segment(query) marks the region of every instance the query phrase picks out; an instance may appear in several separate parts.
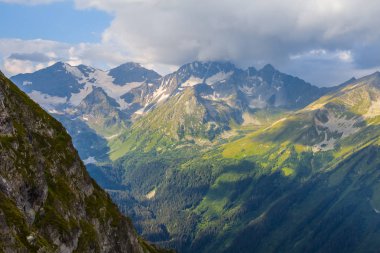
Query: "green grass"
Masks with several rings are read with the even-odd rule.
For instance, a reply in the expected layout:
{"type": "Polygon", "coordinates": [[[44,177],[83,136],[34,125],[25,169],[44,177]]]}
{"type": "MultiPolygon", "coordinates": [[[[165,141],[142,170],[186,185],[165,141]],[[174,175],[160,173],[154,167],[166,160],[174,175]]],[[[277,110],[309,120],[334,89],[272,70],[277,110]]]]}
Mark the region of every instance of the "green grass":
{"type": "Polygon", "coordinates": [[[241,159],[252,156],[257,156],[265,154],[273,148],[274,148],[274,144],[272,143],[268,143],[255,141],[252,137],[246,137],[241,139],[225,145],[222,153],[223,157],[228,158],[241,159]]]}
{"type": "Polygon", "coordinates": [[[288,177],[294,175],[295,172],[294,169],[286,167],[282,168],[281,170],[284,175],[284,176],[288,177]]]}

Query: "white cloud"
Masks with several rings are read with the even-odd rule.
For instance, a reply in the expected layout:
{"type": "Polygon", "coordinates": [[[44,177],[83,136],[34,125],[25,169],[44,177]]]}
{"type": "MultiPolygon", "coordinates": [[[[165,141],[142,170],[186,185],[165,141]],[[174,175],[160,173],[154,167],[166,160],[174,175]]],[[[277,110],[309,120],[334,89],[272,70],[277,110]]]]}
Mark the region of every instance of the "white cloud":
{"type": "Polygon", "coordinates": [[[330,51],[323,49],[314,49],[309,51],[293,55],[290,55],[289,59],[292,60],[301,60],[305,59],[312,60],[317,60],[334,61],[349,62],[353,62],[353,58],[352,53],[350,50],[340,50],[330,51]]]}
{"type": "Polygon", "coordinates": [[[0,39],[0,55],[3,57],[0,62],[2,62],[2,70],[4,70],[6,75],[12,75],[20,73],[32,72],[40,69],[50,65],[57,59],[56,54],[62,54],[68,46],[67,44],[52,41],[40,40],[32,40],[26,41],[18,39],[0,39]],[[42,61],[42,55],[46,56],[46,60],[42,61]]]}
{"type": "Polygon", "coordinates": [[[11,75],[21,73],[28,73],[36,71],[45,67],[49,66],[49,64],[41,64],[43,63],[35,64],[34,63],[29,61],[25,61],[13,59],[6,59],[3,64],[4,70],[11,75]]]}
{"type": "Polygon", "coordinates": [[[43,40],[0,39],[0,56],[2,56],[2,68],[8,76],[20,73],[32,72],[51,65],[57,61],[64,61],[73,65],[85,64],[101,68],[105,68],[119,64],[127,60],[128,59],[127,55],[121,53],[107,45],[86,43],[81,43],[75,45],[53,41],[43,40]]]}
{"type": "MultiPolygon", "coordinates": [[[[42,41],[25,41],[3,53],[0,40],[0,54],[8,58],[13,53],[30,53],[31,47],[34,52],[56,54],[55,58],[75,63],[81,63],[104,67],[114,66],[126,61],[133,60],[165,72],[174,67],[193,60],[230,60],[243,67],[250,65],[258,66],[270,62],[285,72],[289,71],[316,84],[334,83],[366,70],[371,70],[380,65],[380,31],[377,27],[380,23],[380,2],[375,0],[162,0],[74,0],[77,9],[95,8],[112,14],[114,18],[111,24],[103,33],[101,42],[95,44],[83,43],[75,45],[68,45],[63,43],[42,41]]],[[[32,1],[33,2],[48,2],[48,0],[32,1]]],[[[23,3],[28,1],[15,0],[23,3]]]]}
{"type": "Polygon", "coordinates": [[[170,0],[129,0],[125,1],[117,0],[104,1],[96,0],[76,0],[78,8],[96,8],[114,13],[115,17],[111,25],[103,34],[103,43],[114,43],[126,49],[136,57],[152,61],[178,64],[195,59],[229,59],[246,63],[254,60],[274,61],[287,60],[289,55],[317,48],[349,50],[355,42],[370,43],[379,39],[380,32],[373,23],[380,23],[380,5],[378,1],[368,0],[320,0],[316,1],[290,0],[185,0],[178,1],[170,0]]]}
{"type": "MultiPolygon", "coordinates": [[[[292,60],[293,56],[316,50],[324,50],[326,54],[323,62],[332,66],[337,62],[340,67],[348,70],[366,68],[373,68],[380,65],[380,56],[374,56],[369,53],[380,46],[380,31],[377,27],[380,22],[380,3],[375,0],[214,0],[111,0],[107,1],[95,0],[75,0],[77,8],[95,8],[112,13],[115,17],[109,28],[103,34],[103,44],[112,44],[126,51],[130,57],[144,63],[179,65],[192,60],[231,60],[242,66],[257,65],[270,62],[283,69],[290,69],[288,64],[297,64],[301,62],[292,60]],[[370,54],[371,61],[355,61],[355,59],[365,59],[370,54]]],[[[322,61],[315,56],[314,63],[318,64],[322,61]]],[[[323,82],[333,82],[338,80],[330,79],[323,82]]],[[[308,61],[312,62],[314,58],[309,56],[308,61]]],[[[301,70],[302,66],[293,66],[301,70]]],[[[313,78],[313,82],[321,83],[313,78]]]]}
{"type": "MultiPolygon", "coordinates": [[[[131,58],[128,52],[110,43],[87,43],[71,44],[39,39],[35,40],[5,39],[0,39],[0,64],[0,68],[4,71],[6,75],[11,76],[20,73],[27,73],[35,71],[51,65],[58,61],[63,61],[75,66],[75,65],[84,64],[103,69],[108,69],[129,61],[137,61],[142,59],[131,58]]],[[[173,71],[177,67],[174,66],[156,63],[145,63],[145,67],[166,73],[173,71]]]]}

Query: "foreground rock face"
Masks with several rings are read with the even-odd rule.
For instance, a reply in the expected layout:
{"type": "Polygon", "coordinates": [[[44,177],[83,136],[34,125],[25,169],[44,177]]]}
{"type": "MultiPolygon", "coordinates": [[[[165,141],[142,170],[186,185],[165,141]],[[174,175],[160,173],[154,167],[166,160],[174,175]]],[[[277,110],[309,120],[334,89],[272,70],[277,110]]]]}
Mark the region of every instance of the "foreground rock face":
{"type": "Polygon", "coordinates": [[[122,216],[107,194],[91,179],[72,144],[71,139],[61,124],[46,113],[23,93],[0,72],[0,251],[7,252],[158,252],[158,250],[144,242],[136,233],[131,223],[126,217],[122,216]]]}

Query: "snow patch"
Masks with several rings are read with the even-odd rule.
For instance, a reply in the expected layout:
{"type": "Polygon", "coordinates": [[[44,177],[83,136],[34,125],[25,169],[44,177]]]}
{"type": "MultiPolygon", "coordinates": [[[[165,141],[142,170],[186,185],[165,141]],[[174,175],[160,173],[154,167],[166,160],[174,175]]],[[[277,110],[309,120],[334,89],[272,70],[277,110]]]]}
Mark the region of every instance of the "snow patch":
{"type": "Polygon", "coordinates": [[[201,83],[203,83],[203,79],[197,77],[191,76],[188,80],[181,84],[181,87],[191,87],[201,83]]]}
{"type": "Polygon", "coordinates": [[[114,84],[114,82],[113,84],[114,78],[108,74],[108,72],[107,72],[99,70],[96,71],[90,75],[89,79],[93,79],[97,81],[94,84],[94,86],[99,87],[104,89],[108,96],[113,97],[111,98],[117,99],[134,88],[140,87],[143,83],[144,82],[136,82],[128,83],[122,86],[114,84]]]}
{"type": "Polygon", "coordinates": [[[97,162],[94,157],[91,156],[87,158],[88,159],[83,160],[84,165],[93,164],[95,164],[97,162]]]}
{"type": "Polygon", "coordinates": [[[245,85],[240,87],[239,86],[239,90],[246,94],[247,95],[253,95],[255,90],[254,87],[249,87],[245,85]]]}
{"type": "Polygon", "coordinates": [[[165,94],[161,95],[162,96],[158,99],[157,103],[162,102],[160,101],[165,101],[169,96],[169,94],[165,94]]]}
{"type": "Polygon", "coordinates": [[[68,73],[72,75],[78,79],[83,79],[84,75],[83,74],[78,68],[79,67],[75,67],[65,63],[64,66],[63,66],[67,73],[68,73]]]}
{"type": "Polygon", "coordinates": [[[157,102],[160,102],[166,100],[169,96],[169,94],[165,94],[166,90],[163,86],[160,86],[153,94],[153,100],[156,100],[157,98],[157,102]]]}
{"type": "Polygon", "coordinates": [[[88,96],[92,91],[93,89],[93,85],[87,84],[86,84],[83,89],[81,89],[79,93],[72,93],[70,99],[70,104],[75,105],[73,106],[78,106],[84,98],[88,96]]]}
{"type": "Polygon", "coordinates": [[[50,109],[47,111],[51,114],[55,114],[64,115],[64,113],[56,110],[54,109],[50,109]]]}
{"type": "Polygon", "coordinates": [[[142,108],[138,110],[133,113],[139,115],[145,114],[144,113],[145,108],[142,108]]]}
{"type": "Polygon", "coordinates": [[[233,71],[229,71],[231,72],[219,72],[216,74],[206,79],[205,83],[209,85],[213,85],[214,84],[225,80],[229,78],[233,73],[233,71]]]}
{"type": "Polygon", "coordinates": [[[108,96],[116,100],[119,104],[119,109],[126,109],[129,105],[120,97],[128,92],[133,89],[141,86],[145,82],[136,82],[128,83],[122,86],[114,84],[114,78],[104,71],[100,70],[96,70],[90,73],[88,78],[83,81],[84,86],[79,93],[75,93],[71,94],[70,103],[75,106],[79,105],[82,100],[89,94],[91,93],[94,87],[99,87],[103,89],[108,96]]]}
{"type": "Polygon", "coordinates": [[[123,110],[128,108],[129,106],[129,104],[122,98],[120,97],[116,99],[116,101],[119,105],[118,109],[123,110]]]}
{"type": "Polygon", "coordinates": [[[363,120],[363,119],[359,117],[348,119],[345,116],[341,117],[337,117],[333,114],[328,114],[328,121],[324,123],[315,118],[315,122],[317,129],[318,134],[324,133],[325,137],[323,141],[317,144],[312,147],[313,152],[324,151],[330,150],[334,148],[336,143],[337,139],[334,139],[331,135],[329,139],[327,132],[332,133],[336,133],[341,134],[341,139],[349,136],[359,131],[359,128],[354,125],[363,120]],[[326,130],[319,130],[318,128],[323,128],[326,130]]]}
{"type": "Polygon", "coordinates": [[[52,96],[47,94],[42,93],[39,91],[37,91],[33,90],[32,92],[28,93],[29,97],[44,108],[45,109],[49,111],[50,110],[54,110],[55,108],[55,106],[64,104],[67,102],[67,98],[65,97],[52,96]]]}
{"type": "Polygon", "coordinates": [[[121,135],[121,132],[118,133],[110,136],[106,136],[105,139],[110,140],[111,140],[121,135]]]}

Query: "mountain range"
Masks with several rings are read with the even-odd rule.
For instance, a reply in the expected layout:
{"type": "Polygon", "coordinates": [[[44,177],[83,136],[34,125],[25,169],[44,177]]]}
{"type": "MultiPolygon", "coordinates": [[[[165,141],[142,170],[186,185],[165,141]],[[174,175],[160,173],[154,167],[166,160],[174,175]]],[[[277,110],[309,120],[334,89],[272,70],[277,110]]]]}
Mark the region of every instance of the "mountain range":
{"type": "MultiPolygon", "coordinates": [[[[301,108],[318,98],[331,89],[314,87],[301,79],[281,73],[268,64],[258,71],[252,67],[245,70],[240,69],[228,62],[194,62],[183,66],[175,72],[162,77],[154,71],[146,69],[137,63],[127,63],[108,71],[104,71],[83,65],[75,66],[60,62],[31,74],[20,74],[11,78],[19,87],[51,114],[60,119],[73,137],[75,146],[80,146],[83,141],[87,142],[89,132],[98,136],[92,140],[96,143],[104,143],[97,145],[91,145],[86,149],[79,149],[80,155],[86,160],[92,157],[100,159],[99,153],[104,154],[104,149],[111,140],[116,140],[109,147],[112,159],[120,157],[125,149],[126,143],[117,143],[127,135],[131,134],[130,125],[138,126],[137,131],[149,131],[137,121],[157,107],[166,112],[165,106],[175,105],[167,109],[176,110],[170,113],[168,125],[163,129],[154,129],[156,133],[164,131],[169,139],[196,141],[211,141],[224,132],[231,129],[231,124],[243,125],[253,123],[260,124],[264,119],[256,115],[258,111],[267,110],[271,115],[278,111],[287,111],[301,108]],[[91,129],[84,131],[76,129],[87,127],[91,129]]],[[[158,115],[150,121],[161,121],[162,115],[158,115]]],[[[153,136],[151,142],[156,141],[153,136]]],[[[149,128],[154,124],[150,123],[149,128]]]]}
{"type": "Polygon", "coordinates": [[[92,177],[106,190],[124,213],[131,217],[138,231],[147,239],[165,247],[174,248],[181,252],[375,252],[379,249],[380,205],[379,142],[380,130],[380,72],[329,88],[319,88],[300,79],[280,72],[269,64],[258,70],[254,68],[241,69],[228,62],[193,62],[182,66],[175,72],[162,76],[135,63],[128,63],[107,72],[80,65],[76,67],[60,63],[34,73],[17,75],[11,78],[21,89],[64,124],[71,136],[92,177]]]}

